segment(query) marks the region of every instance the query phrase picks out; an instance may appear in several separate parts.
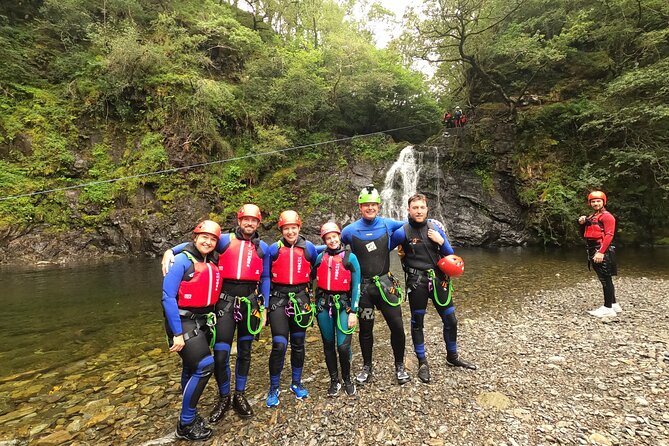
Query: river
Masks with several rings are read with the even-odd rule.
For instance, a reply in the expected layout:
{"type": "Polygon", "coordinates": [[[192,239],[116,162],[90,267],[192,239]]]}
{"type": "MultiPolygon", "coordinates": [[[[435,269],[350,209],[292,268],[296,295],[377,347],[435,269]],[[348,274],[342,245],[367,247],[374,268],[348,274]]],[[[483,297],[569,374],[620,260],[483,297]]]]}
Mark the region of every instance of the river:
{"type": "MultiPolygon", "coordinates": [[[[56,411],[40,413],[48,396],[77,385],[68,382],[68,375],[100,377],[100,383],[89,385],[96,391],[84,392],[75,403],[84,407],[88,398],[98,400],[108,398],[113,406],[114,397],[110,393],[118,388],[104,384],[124,376],[137,358],[149,352],[160,356],[159,348],[166,355],[162,313],[160,302],[162,278],[158,259],[135,259],[89,266],[67,267],[17,268],[0,268],[0,301],[3,310],[0,314],[0,334],[5,342],[0,343],[0,440],[12,438],[11,432],[23,426],[25,433],[38,424],[44,429],[52,428],[60,414],[56,411]],[[88,361],[94,359],[95,368],[88,367],[88,374],[80,372],[88,361]],[[21,410],[24,417],[13,417],[17,410],[21,410]]],[[[512,311],[520,308],[524,297],[540,289],[548,289],[594,279],[594,273],[588,271],[584,259],[584,250],[550,250],[507,248],[503,249],[457,249],[465,261],[465,274],[455,282],[455,298],[457,307],[468,311],[487,312],[512,311]]],[[[669,249],[622,249],[619,256],[619,273],[625,276],[666,277],[669,270],[669,249]]],[[[401,272],[397,256],[393,255],[392,271],[401,272]]],[[[601,295],[590,298],[593,307],[601,303],[601,295]]],[[[163,371],[178,377],[176,362],[173,370],[163,371]]]]}

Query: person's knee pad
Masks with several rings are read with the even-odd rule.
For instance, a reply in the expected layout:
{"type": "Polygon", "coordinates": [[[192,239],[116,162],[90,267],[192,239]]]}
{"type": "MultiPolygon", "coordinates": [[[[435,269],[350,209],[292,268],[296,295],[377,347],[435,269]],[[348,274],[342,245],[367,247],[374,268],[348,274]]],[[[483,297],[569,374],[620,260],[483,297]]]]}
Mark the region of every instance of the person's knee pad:
{"type": "Polygon", "coordinates": [[[342,344],[337,346],[337,350],[340,357],[347,357],[349,356],[351,352],[351,348],[350,343],[344,343],[342,344]]]}
{"type": "Polygon", "coordinates": [[[442,320],[446,329],[453,329],[457,328],[457,319],[455,315],[454,311],[450,311],[446,310],[446,311],[442,316],[442,320]]]}
{"type": "Polygon", "coordinates": [[[305,336],[303,332],[301,335],[294,335],[296,334],[291,335],[291,337],[290,342],[292,351],[300,352],[304,350],[305,344],[305,336]]]}
{"type": "Polygon", "coordinates": [[[214,371],[214,363],[212,360],[211,362],[204,366],[202,370],[202,376],[205,377],[210,376],[214,371]]]}
{"type": "Polygon", "coordinates": [[[272,351],[282,353],[286,351],[287,347],[287,343],[286,339],[282,336],[277,336],[273,337],[272,347],[272,351]]]}
{"type": "Polygon", "coordinates": [[[412,311],[411,325],[411,329],[422,330],[424,327],[424,321],[425,311],[423,310],[417,310],[413,312],[412,311]]]}

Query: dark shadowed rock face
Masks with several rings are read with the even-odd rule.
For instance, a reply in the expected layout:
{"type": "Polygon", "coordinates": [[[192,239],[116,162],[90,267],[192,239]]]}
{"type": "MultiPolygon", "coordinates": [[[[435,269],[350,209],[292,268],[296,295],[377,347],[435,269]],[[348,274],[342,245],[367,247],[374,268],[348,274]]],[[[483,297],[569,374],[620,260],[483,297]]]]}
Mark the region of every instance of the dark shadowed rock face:
{"type": "Polygon", "coordinates": [[[449,152],[450,146],[417,147],[416,149],[423,152],[423,167],[417,189],[428,197],[432,217],[438,219],[444,223],[452,243],[463,246],[507,246],[522,245],[529,241],[530,237],[524,226],[524,212],[515,195],[514,178],[504,171],[481,172],[476,165],[465,163],[454,163],[454,152],[449,152]]]}

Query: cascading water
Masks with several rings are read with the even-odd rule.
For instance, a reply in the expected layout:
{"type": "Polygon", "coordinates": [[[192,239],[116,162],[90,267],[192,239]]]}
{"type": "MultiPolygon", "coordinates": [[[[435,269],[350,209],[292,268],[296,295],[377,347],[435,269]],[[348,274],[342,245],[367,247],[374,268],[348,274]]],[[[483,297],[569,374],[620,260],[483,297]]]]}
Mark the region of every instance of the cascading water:
{"type": "Polygon", "coordinates": [[[416,193],[418,178],[422,164],[422,153],[417,153],[412,146],[407,146],[401,151],[397,160],[387,171],[381,195],[383,207],[381,212],[384,216],[398,220],[404,220],[406,217],[407,201],[410,196],[416,193]]]}

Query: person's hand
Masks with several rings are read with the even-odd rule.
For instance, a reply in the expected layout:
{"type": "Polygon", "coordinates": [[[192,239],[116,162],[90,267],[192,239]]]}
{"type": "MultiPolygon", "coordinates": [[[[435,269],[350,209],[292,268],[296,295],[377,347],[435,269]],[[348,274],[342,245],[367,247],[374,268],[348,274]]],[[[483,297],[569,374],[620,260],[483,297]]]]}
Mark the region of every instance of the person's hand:
{"type": "Polygon", "coordinates": [[[580,216],[578,219],[578,223],[580,224],[584,224],[586,220],[586,216],[580,216]]]}
{"type": "Polygon", "coordinates": [[[357,315],[354,313],[350,313],[348,319],[348,328],[351,329],[357,324],[357,315]]]}
{"type": "Polygon", "coordinates": [[[171,249],[168,249],[164,254],[161,262],[162,272],[163,276],[165,276],[171,267],[174,261],[174,254],[171,249]]]}
{"type": "Polygon", "coordinates": [[[169,350],[171,352],[178,352],[182,350],[184,348],[185,344],[184,336],[183,335],[173,336],[173,343],[169,350]]]}
{"type": "Polygon", "coordinates": [[[596,263],[602,263],[604,259],[604,254],[597,251],[593,257],[593,262],[596,263]]]}
{"type": "Polygon", "coordinates": [[[439,233],[439,232],[433,229],[428,229],[428,230],[427,234],[429,239],[434,242],[441,246],[442,245],[443,245],[445,240],[444,239],[439,233]]]}

